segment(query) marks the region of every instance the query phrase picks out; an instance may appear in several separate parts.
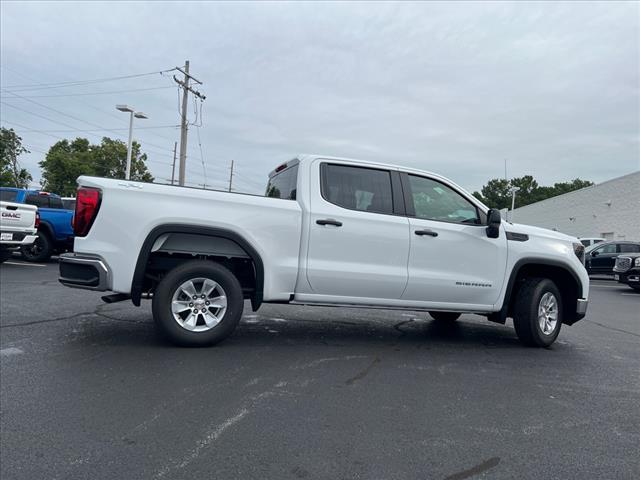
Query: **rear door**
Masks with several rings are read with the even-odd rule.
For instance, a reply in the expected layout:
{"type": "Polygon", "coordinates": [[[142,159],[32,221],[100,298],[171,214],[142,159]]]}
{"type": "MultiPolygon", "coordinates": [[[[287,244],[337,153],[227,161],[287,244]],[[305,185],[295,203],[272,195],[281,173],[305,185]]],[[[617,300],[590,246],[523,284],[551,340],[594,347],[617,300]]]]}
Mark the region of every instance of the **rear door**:
{"type": "Polygon", "coordinates": [[[384,299],[400,299],[407,282],[407,262],[409,250],[409,221],[402,214],[404,209],[398,172],[389,169],[349,164],[318,159],[312,165],[311,171],[309,236],[307,262],[307,279],[314,295],[384,299]]]}
{"type": "Polygon", "coordinates": [[[502,234],[497,238],[489,238],[486,233],[485,215],[463,194],[441,180],[425,176],[402,173],[402,178],[410,224],[410,251],[408,268],[409,276],[407,288],[402,298],[413,301],[425,301],[443,304],[472,304],[486,306],[496,304],[503,285],[507,258],[506,235],[502,234]]]}

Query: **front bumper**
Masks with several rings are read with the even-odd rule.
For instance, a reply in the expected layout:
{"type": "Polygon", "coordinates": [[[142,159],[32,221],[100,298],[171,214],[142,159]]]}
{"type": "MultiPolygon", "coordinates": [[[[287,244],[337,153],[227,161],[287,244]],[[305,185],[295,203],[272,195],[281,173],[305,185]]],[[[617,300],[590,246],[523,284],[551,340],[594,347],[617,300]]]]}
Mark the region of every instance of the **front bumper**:
{"type": "Polygon", "coordinates": [[[100,291],[106,291],[110,289],[111,279],[111,272],[107,264],[101,257],[89,255],[85,255],[73,253],[66,253],[59,256],[59,281],[64,285],[69,287],[100,291]]]}
{"type": "Polygon", "coordinates": [[[635,267],[625,272],[615,272],[615,277],[618,282],[629,285],[640,285],[640,269],[635,267]]]}
{"type": "Polygon", "coordinates": [[[576,312],[576,321],[581,319],[585,317],[588,306],[588,300],[586,299],[577,299],[576,312]]]}

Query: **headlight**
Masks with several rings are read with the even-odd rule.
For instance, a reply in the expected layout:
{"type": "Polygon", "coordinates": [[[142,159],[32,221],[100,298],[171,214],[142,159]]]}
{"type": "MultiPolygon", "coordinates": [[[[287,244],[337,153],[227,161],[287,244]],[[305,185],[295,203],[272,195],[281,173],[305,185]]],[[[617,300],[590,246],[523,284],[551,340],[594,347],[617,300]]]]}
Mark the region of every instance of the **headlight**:
{"type": "Polygon", "coordinates": [[[582,263],[584,264],[585,251],[585,247],[582,243],[578,242],[579,243],[573,243],[573,249],[575,254],[582,263]]]}
{"type": "Polygon", "coordinates": [[[640,257],[636,257],[634,261],[634,266],[639,267],[640,265],[640,257]]]}

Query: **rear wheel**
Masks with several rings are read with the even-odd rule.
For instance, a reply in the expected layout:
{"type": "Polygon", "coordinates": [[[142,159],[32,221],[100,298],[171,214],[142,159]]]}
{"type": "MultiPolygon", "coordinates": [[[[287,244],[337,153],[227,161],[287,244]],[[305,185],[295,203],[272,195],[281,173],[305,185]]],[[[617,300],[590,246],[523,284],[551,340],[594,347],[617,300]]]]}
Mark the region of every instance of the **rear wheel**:
{"type": "Polygon", "coordinates": [[[515,330],[521,342],[526,345],[537,347],[548,347],[553,343],[559,334],[562,322],[562,298],[559,290],[552,280],[544,278],[527,278],[519,289],[514,306],[513,318],[515,330]]]}
{"type": "Polygon", "coordinates": [[[437,312],[433,311],[435,312],[429,312],[429,314],[434,320],[441,321],[452,322],[457,320],[461,315],[461,313],[453,312],[437,312]]]}
{"type": "Polygon", "coordinates": [[[36,240],[32,244],[23,246],[20,249],[21,254],[26,261],[33,262],[40,262],[47,261],[51,256],[53,245],[51,240],[47,234],[41,231],[38,231],[36,240]]]}
{"type": "Polygon", "coordinates": [[[640,285],[630,285],[631,288],[637,291],[640,291],[640,285]]]}
{"type": "Polygon", "coordinates": [[[240,320],[244,303],[242,288],[233,273],[223,266],[210,261],[198,260],[184,263],[172,270],[163,278],[154,294],[152,308],[154,321],[164,335],[175,344],[183,346],[209,346],[221,341],[232,333],[240,320]]]}

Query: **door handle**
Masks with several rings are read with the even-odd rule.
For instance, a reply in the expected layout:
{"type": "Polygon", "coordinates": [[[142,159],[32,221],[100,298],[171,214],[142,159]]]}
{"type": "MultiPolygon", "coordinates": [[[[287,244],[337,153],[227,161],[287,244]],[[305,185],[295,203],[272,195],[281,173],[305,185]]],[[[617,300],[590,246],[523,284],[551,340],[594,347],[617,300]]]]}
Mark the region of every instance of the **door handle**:
{"type": "Polygon", "coordinates": [[[423,229],[425,230],[417,230],[416,229],[415,234],[419,236],[423,236],[428,235],[428,236],[437,237],[438,235],[438,233],[428,229],[423,229]]]}
{"type": "Polygon", "coordinates": [[[342,226],[342,222],[332,219],[320,219],[315,221],[319,225],[332,225],[336,227],[340,227],[342,226]]]}

